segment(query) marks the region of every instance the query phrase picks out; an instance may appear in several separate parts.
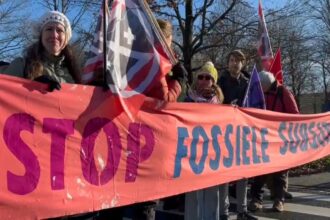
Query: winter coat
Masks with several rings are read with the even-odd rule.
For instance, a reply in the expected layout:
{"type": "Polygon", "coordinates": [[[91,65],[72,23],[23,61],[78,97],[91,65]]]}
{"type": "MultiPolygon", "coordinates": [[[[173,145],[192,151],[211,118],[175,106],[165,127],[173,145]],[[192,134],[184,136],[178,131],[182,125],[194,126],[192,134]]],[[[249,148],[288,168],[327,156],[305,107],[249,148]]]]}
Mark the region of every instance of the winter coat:
{"type": "Polygon", "coordinates": [[[249,80],[246,76],[249,74],[241,72],[240,76],[237,78],[232,77],[228,71],[225,71],[221,76],[218,81],[218,84],[222,91],[224,96],[224,100],[223,104],[234,104],[239,106],[243,106],[242,105],[248,84],[249,80]]]}
{"type": "Polygon", "coordinates": [[[298,114],[299,112],[295,99],[291,92],[284,86],[279,84],[275,81],[272,85],[269,91],[265,92],[264,94],[266,105],[266,109],[269,110],[278,112],[287,113],[298,114]]]}
{"type": "Polygon", "coordinates": [[[155,84],[146,94],[146,96],[151,97],[169,102],[176,102],[181,92],[181,87],[178,81],[171,79],[167,76],[164,76],[166,77],[162,77],[159,81],[158,80],[155,84]]]}
{"type": "MultiPolygon", "coordinates": [[[[74,79],[73,78],[70,74],[67,67],[66,66],[64,60],[64,56],[57,57],[48,55],[47,57],[45,54],[43,62],[42,60],[44,69],[43,70],[43,75],[47,75],[52,77],[52,78],[57,80],[60,83],[75,83],[74,79]]],[[[11,62],[4,72],[6,74],[23,78],[27,78],[24,73],[25,63],[25,59],[20,57],[21,58],[17,58],[11,62]]]]}

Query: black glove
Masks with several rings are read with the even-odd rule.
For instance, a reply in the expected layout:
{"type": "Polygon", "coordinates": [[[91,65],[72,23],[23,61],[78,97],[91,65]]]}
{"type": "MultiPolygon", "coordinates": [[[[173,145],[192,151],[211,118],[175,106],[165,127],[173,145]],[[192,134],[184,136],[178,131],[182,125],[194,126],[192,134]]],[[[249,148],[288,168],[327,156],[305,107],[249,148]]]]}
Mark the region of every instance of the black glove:
{"type": "Polygon", "coordinates": [[[177,63],[177,64],[173,66],[172,70],[172,74],[171,79],[176,80],[180,83],[181,87],[187,83],[188,75],[188,73],[185,68],[181,63],[177,63]]]}
{"type": "Polygon", "coordinates": [[[61,88],[61,86],[59,82],[50,76],[46,75],[41,75],[43,76],[40,76],[34,79],[36,81],[43,83],[48,84],[48,91],[51,92],[55,90],[55,89],[60,90],[61,88]]]}

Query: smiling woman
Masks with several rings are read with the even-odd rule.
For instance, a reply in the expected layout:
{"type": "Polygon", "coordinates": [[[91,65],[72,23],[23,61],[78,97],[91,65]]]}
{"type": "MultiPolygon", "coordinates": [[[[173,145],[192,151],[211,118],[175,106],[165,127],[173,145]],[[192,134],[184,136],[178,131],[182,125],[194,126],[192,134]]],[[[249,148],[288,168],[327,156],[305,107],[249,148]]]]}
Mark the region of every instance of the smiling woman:
{"type": "Polygon", "coordinates": [[[6,74],[25,78],[41,82],[48,84],[48,91],[61,88],[60,83],[66,82],[67,83],[80,83],[80,71],[70,46],[68,43],[72,36],[71,24],[65,15],[57,11],[48,11],[43,15],[31,30],[33,34],[38,40],[28,48],[27,48],[23,57],[16,58],[5,71],[6,74]]]}

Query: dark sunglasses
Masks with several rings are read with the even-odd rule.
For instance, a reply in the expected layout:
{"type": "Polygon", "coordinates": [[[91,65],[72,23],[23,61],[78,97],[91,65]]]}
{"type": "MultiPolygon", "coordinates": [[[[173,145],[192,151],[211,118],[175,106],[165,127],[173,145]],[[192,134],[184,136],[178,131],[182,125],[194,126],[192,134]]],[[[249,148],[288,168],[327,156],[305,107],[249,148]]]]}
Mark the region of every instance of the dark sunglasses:
{"type": "Polygon", "coordinates": [[[212,77],[209,75],[198,75],[197,79],[200,80],[204,80],[204,79],[208,81],[209,79],[210,81],[212,77]]]}

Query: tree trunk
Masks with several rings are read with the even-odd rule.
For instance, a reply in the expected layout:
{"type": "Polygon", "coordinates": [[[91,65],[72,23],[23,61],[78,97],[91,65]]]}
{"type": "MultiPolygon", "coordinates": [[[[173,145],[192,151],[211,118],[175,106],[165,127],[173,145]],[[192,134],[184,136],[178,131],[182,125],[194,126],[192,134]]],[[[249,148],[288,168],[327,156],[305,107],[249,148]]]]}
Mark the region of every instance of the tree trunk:
{"type": "Polygon", "coordinates": [[[183,34],[183,49],[184,65],[188,72],[189,76],[189,82],[192,82],[192,71],[191,73],[192,65],[191,61],[192,57],[192,47],[191,42],[192,44],[193,24],[193,0],[187,0],[185,5],[186,9],[185,28],[185,30],[183,34]]]}

